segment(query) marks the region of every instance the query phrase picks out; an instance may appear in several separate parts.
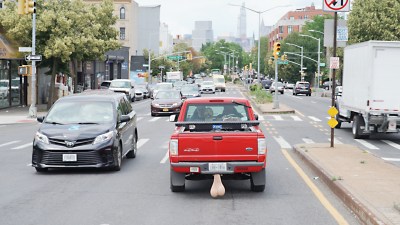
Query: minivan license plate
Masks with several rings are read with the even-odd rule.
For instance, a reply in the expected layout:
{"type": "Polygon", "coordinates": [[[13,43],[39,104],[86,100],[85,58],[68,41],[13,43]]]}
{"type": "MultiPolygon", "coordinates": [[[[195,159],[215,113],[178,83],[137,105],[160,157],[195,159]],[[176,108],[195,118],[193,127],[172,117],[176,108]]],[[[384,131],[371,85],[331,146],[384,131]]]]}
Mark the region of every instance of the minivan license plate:
{"type": "Polygon", "coordinates": [[[77,154],[63,154],[63,161],[66,162],[73,162],[77,161],[77,154]]]}
{"type": "Polygon", "coordinates": [[[209,171],[212,172],[223,172],[227,171],[227,164],[225,163],[209,163],[209,171]]]}
{"type": "Polygon", "coordinates": [[[164,113],[165,112],[166,112],[170,111],[166,108],[163,108],[164,113]]]}

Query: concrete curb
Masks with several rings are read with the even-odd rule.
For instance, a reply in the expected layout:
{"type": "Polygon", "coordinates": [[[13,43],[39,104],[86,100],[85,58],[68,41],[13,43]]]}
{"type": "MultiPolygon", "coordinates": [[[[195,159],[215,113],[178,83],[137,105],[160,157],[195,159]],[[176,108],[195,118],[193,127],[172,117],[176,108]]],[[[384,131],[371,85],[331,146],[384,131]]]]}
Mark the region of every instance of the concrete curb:
{"type": "Polygon", "coordinates": [[[374,225],[381,225],[385,223],[378,218],[363,204],[350,193],[340,182],[332,180],[333,174],[329,174],[319,163],[310,158],[307,154],[303,154],[303,152],[301,149],[301,145],[294,145],[293,148],[294,152],[300,156],[300,157],[317,175],[344,204],[361,220],[363,224],[374,225]]]}

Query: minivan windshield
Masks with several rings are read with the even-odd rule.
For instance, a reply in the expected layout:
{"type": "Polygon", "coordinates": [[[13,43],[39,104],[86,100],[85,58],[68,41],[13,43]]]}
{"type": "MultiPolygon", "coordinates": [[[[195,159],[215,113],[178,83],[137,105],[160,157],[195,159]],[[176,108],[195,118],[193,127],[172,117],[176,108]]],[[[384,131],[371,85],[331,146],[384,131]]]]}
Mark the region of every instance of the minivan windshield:
{"type": "Polygon", "coordinates": [[[109,123],[113,122],[114,115],[113,106],[112,102],[101,102],[69,101],[65,101],[61,102],[57,102],[51,109],[46,117],[45,122],[48,123],[66,124],[77,123],[94,123],[98,124],[103,123],[109,123]]]}
{"type": "Polygon", "coordinates": [[[110,87],[113,88],[132,88],[130,87],[131,85],[129,81],[119,81],[115,80],[111,82],[110,87]]]}

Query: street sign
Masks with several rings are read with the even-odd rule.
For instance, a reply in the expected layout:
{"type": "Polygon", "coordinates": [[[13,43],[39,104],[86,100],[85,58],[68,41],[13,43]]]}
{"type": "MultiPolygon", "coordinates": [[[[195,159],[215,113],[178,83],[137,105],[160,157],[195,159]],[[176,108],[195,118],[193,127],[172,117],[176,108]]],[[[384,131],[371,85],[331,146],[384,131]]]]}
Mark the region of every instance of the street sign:
{"type": "Polygon", "coordinates": [[[331,128],[335,128],[337,126],[338,122],[335,118],[330,118],[332,119],[329,119],[327,123],[331,128]]]}
{"type": "Polygon", "coordinates": [[[282,60],[278,59],[277,63],[279,64],[283,64],[284,65],[288,64],[288,61],[286,60],[282,60]]]}
{"type": "Polygon", "coordinates": [[[30,47],[19,47],[19,52],[32,52],[32,48],[30,47]]]}
{"type": "Polygon", "coordinates": [[[183,59],[183,56],[167,56],[168,59],[173,60],[179,60],[183,59]]]}
{"type": "Polygon", "coordinates": [[[323,11],[334,12],[349,12],[350,10],[350,0],[323,0],[323,11]]]}
{"type": "Polygon", "coordinates": [[[42,61],[42,55],[25,55],[25,60],[28,61],[42,61]]]}
{"type": "Polygon", "coordinates": [[[327,65],[324,63],[320,63],[320,67],[325,67],[327,65]]]}
{"type": "Polygon", "coordinates": [[[148,67],[150,65],[146,64],[143,64],[143,67],[148,67]]]}
{"type": "Polygon", "coordinates": [[[161,69],[165,69],[165,67],[164,66],[160,66],[157,68],[161,69]]]}
{"type": "Polygon", "coordinates": [[[330,69],[339,69],[339,57],[330,57],[330,69]]]}
{"type": "Polygon", "coordinates": [[[328,110],[328,114],[332,117],[334,117],[338,114],[338,110],[333,106],[328,110]]]}
{"type": "Polygon", "coordinates": [[[337,27],[337,41],[348,41],[348,28],[344,26],[340,27],[337,27]]]}

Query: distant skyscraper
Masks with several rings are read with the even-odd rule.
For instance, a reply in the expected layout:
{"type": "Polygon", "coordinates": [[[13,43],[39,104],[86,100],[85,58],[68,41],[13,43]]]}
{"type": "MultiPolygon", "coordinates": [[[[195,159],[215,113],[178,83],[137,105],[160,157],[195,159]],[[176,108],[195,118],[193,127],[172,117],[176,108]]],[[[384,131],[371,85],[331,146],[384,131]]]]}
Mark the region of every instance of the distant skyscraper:
{"type": "Polygon", "coordinates": [[[161,5],[156,5],[154,6],[139,6],[138,31],[138,55],[143,54],[143,49],[150,49],[153,53],[157,55],[159,54],[160,28],[160,9],[161,5]]]}
{"type": "Polygon", "coordinates": [[[240,10],[240,14],[238,18],[237,33],[239,34],[237,34],[240,39],[244,39],[247,38],[246,20],[246,9],[244,8],[245,4],[244,1],[240,10]]]}
{"type": "Polygon", "coordinates": [[[197,51],[199,51],[201,49],[202,45],[207,43],[208,42],[213,42],[214,37],[213,34],[212,25],[212,21],[195,21],[195,28],[192,32],[192,47],[197,51]]]}

